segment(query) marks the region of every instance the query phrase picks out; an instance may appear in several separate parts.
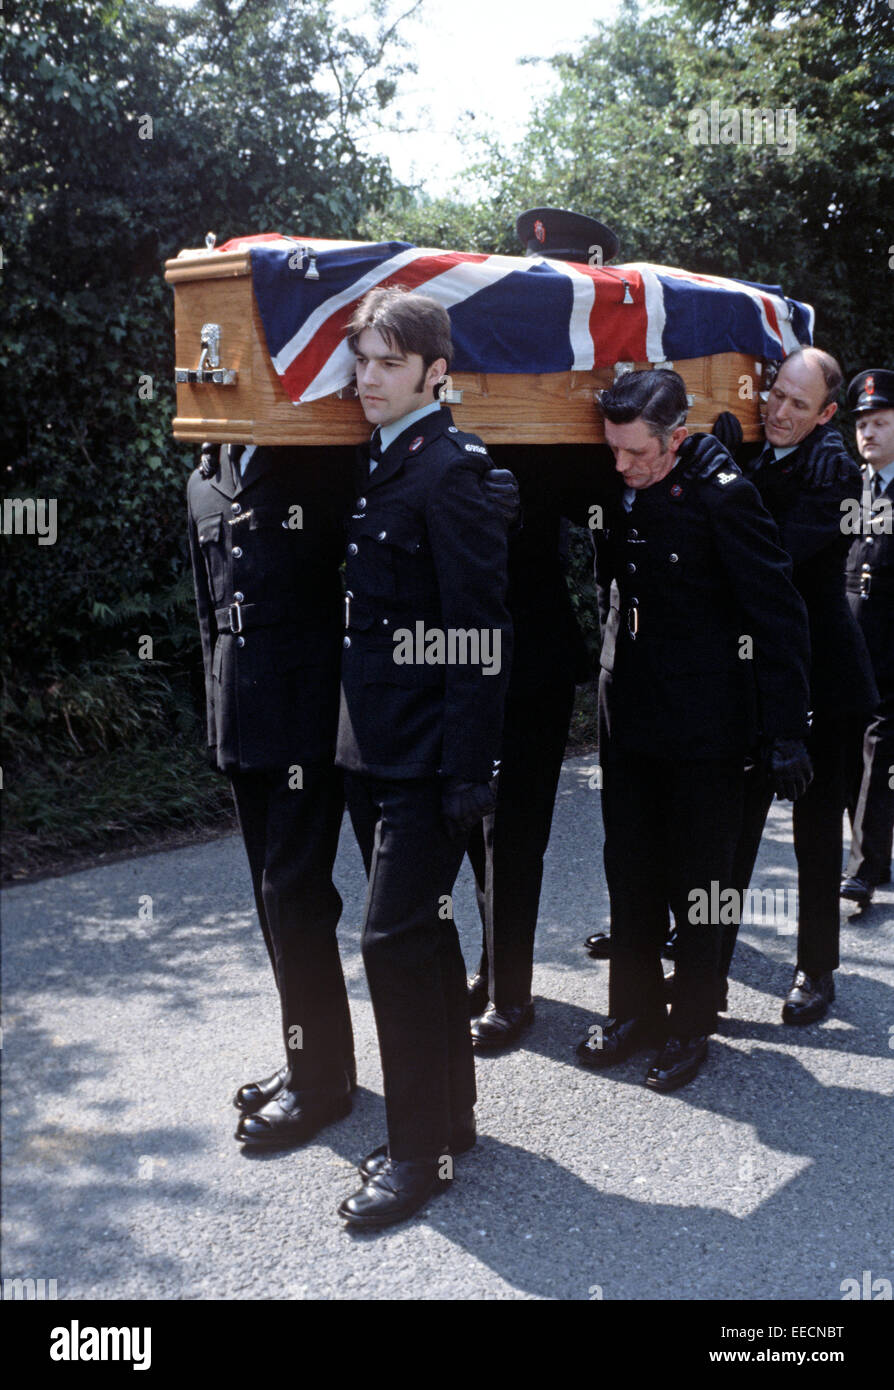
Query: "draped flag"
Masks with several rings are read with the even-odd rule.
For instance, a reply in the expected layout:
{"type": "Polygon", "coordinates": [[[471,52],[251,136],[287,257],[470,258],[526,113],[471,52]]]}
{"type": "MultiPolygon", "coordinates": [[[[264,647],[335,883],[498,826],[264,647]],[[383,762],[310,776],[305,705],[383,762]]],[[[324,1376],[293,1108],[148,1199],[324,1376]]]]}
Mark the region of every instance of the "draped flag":
{"type": "Polygon", "coordinates": [[[619,361],[662,363],[733,351],[779,361],[799,345],[812,342],[813,312],[809,305],[786,297],[780,288],[645,263],[593,267],[541,258],[477,254],[416,247],[405,242],[363,243],[265,235],[228,240],[218,251],[250,249],[254,292],[272,362],[292,402],[310,402],[348,385],[354,378],[354,358],[345,340],[346,326],[360,300],[373,287],[399,285],[431,295],[449,311],[454,347],[453,371],[480,373],[551,373],[607,367],[619,361]]]}

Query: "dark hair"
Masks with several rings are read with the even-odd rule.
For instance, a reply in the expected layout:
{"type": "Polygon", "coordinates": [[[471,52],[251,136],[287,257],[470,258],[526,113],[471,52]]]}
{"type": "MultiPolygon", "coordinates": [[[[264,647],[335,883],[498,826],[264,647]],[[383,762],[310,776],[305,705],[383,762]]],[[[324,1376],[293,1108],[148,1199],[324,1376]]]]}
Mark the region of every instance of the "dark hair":
{"type": "Polygon", "coordinates": [[[420,354],[426,369],[439,358],[444,358],[449,371],[453,352],[450,321],[446,310],[434,298],[409,291],[401,285],[371,290],[358,305],[348,325],[348,346],[356,353],[358,336],[369,327],[377,329],[389,347],[395,347],[405,355],[420,354]]]}
{"type": "Polygon", "coordinates": [[[605,418],[614,423],[628,423],[641,418],[652,434],[665,442],[672,431],[684,423],[689,406],[685,384],[679,374],[668,369],[648,369],[626,373],[618,378],[611,387],[599,393],[597,399],[605,418]]]}
{"type": "Polygon", "coordinates": [[[836,402],[843,382],[843,373],[839,364],[833,356],[824,350],[813,347],[808,348],[801,346],[792,351],[783,361],[782,366],[800,357],[806,357],[808,350],[810,353],[809,362],[815,362],[820,368],[826,387],[826,395],[821,408],[822,411],[829,405],[836,402]]]}

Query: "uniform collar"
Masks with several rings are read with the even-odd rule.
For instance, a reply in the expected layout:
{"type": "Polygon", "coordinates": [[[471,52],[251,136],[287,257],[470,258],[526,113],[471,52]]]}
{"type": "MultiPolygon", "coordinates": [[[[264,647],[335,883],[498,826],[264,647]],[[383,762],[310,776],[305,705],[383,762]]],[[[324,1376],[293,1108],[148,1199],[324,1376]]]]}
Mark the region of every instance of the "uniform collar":
{"type": "Polygon", "coordinates": [[[425,405],[393,422],[380,427],[381,448],[383,455],[394,441],[407,429],[430,414],[440,411],[441,407],[439,401],[431,401],[425,405]]]}
{"type": "Polygon", "coordinates": [[[877,475],[882,478],[882,491],[886,492],[894,479],[894,459],[882,468],[874,471],[867,463],[866,468],[866,473],[867,479],[871,482],[873,477],[877,475]]]}
{"type": "Polygon", "coordinates": [[[450,410],[433,403],[435,408],[426,407],[421,415],[415,412],[394,423],[402,426],[400,432],[383,451],[382,459],[369,476],[368,487],[375,488],[399,471],[406,459],[414,457],[434,439],[442,436],[453,425],[450,410]]]}

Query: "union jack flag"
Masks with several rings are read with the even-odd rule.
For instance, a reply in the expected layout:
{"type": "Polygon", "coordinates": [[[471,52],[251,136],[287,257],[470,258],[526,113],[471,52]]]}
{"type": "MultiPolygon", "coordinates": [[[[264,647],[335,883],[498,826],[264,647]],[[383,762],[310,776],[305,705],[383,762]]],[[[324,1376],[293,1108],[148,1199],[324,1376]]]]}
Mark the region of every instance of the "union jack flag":
{"type": "Polygon", "coordinates": [[[781,288],[645,263],[593,267],[540,258],[477,254],[416,247],[405,242],[361,243],[265,234],[226,241],[218,251],[250,249],[253,286],[271,360],[289,397],[296,403],[312,401],[347,386],[354,378],[354,358],[345,341],[346,327],[358,303],[370,289],[398,284],[433,297],[450,312],[456,372],[480,373],[543,373],[591,370],[624,361],[661,363],[735,351],[779,362],[798,345],[812,342],[813,309],[784,295],[781,288]],[[318,278],[307,278],[311,260],[300,248],[311,248],[318,278]]]}

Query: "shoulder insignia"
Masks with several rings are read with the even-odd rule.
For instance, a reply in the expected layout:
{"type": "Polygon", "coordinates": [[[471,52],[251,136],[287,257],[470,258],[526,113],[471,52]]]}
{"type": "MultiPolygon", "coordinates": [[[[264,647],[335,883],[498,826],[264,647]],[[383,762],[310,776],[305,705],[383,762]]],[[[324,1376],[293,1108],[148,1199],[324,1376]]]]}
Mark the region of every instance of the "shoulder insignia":
{"type": "Polygon", "coordinates": [[[734,472],[719,472],[715,475],[717,480],[717,481],[721,486],[725,486],[734,481],[741,475],[734,472]]]}
{"type": "Polygon", "coordinates": [[[464,447],[466,451],[484,455],[488,454],[485,446],[478,444],[466,443],[464,447]]]}

